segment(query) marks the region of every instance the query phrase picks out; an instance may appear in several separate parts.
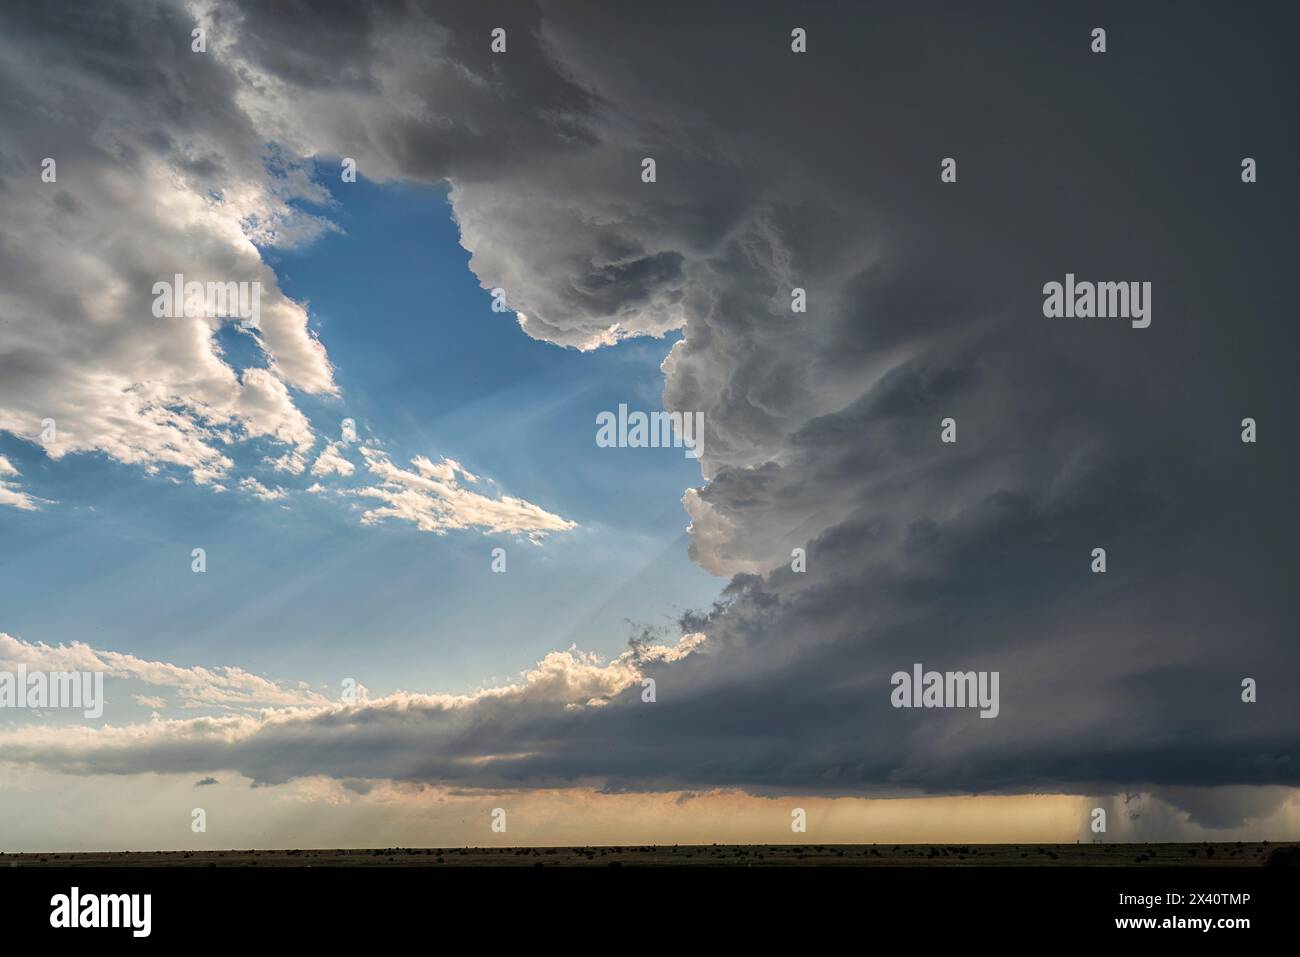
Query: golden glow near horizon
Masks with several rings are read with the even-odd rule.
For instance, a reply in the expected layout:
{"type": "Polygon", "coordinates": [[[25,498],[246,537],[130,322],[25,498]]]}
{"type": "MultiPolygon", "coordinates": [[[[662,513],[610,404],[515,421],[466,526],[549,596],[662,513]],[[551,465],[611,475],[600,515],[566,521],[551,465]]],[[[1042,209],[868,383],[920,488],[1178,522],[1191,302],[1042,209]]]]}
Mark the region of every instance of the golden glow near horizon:
{"type": "Polygon", "coordinates": [[[252,788],[248,779],[229,773],[216,774],[219,784],[197,787],[193,776],[70,777],[32,771],[6,774],[0,793],[0,813],[25,825],[11,830],[5,851],[42,850],[53,851],[312,847],[739,844],[1070,843],[1094,839],[1086,829],[1092,807],[1106,808],[1109,822],[1105,841],[1295,840],[1300,834],[1300,792],[1290,789],[1221,789],[1220,802],[1233,800],[1232,790],[1256,799],[1267,791],[1271,810],[1231,828],[1203,828],[1174,806],[1149,795],[1096,797],[1054,794],[1041,795],[872,798],[844,797],[759,797],[735,791],[606,794],[592,789],[551,789],[490,794],[391,782],[340,782],[324,778],[303,779],[280,786],[252,788]],[[168,835],[157,830],[157,816],[180,800],[206,808],[207,833],[191,834],[186,818],[168,835]],[[506,832],[492,831],[492,811],[505,810],[506,832]],[[807,831],[792,831],[792,812],[803,809],[807,831]]]}

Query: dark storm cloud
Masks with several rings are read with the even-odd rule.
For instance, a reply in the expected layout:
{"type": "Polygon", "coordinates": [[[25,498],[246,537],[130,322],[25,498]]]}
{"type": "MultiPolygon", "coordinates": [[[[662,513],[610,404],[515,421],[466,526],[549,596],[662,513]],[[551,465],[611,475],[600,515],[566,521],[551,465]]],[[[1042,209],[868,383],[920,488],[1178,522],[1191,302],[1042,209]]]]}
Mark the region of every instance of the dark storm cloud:
{"type": "Polygon", "coordinates": [[[610,789],[743,787],[763,794],[1090,790],[1151,786],[1204,822],[1229,821],[1188,795],[1203,785],[1300,785],[1294,480],[1298,464],[1287,426],[1297,404],[1291,287],[1296,216],[1293,19],[1287,12],[1115,6],[1071,12],[1021,4],[971,10],[962,5],[651,5],[338,5],[312,13],[254,3],[217,9],[234,64],[265,92],[264,128],[301,153],[358,157],[363,174],[385,180],[451,180],[454,209],[481,283],[503,287],[529,335],[588,349],[627,335],[685,331],[665,364],[667,406],[705,414],[704,487],[686,494],[695,560],[734,579],[719,607],[684,624],[709,636],[704,650],[638,664],[659,683],[654,705],[626,682],[587,708],[585,684],[449,703],[411,700],[276,719],[229,737],[202,727],[136,743],[45,753],[51,766],[121,772],[231,768],[266,783],[308,774],[436,780],[488,787],[597,782],[610,789]],[[1000,672],[1001,714],[890,708],[890,675],[917,662],[931,669],[1000,672]],[[1070,272],[1082,279],[1152,282],[1153,324],[1043,318],[1041,286],[1070,272]],[[487,40],[492,26],[509,28],[509,54],[493,58],[487,40]],[[1260,183],[1242,185],[1238,165],[1247,154],[1260,160],[1260,183]],[[1088,53],[1089,29],[1108,28],[1110,53],[1088,53]],[[809,54],[789,53],[790,27],[808,28],[809,54]],[[1257,446],[1238,440],[1244,416],[1261,423],[1257,446]],[[808,289],[808,313],[790,314],[791,287],[808,289]],[[639,182],[641,157],[657,158],[659,182],[639,182]],[[957,158],[958,183],[940,184],[939,161],[957,158]],[[939,443],[940,418],[957,420],[957,444],[939,443]],[[1107,548],[1109,572],[1090,573],[1090,551],[1107,548]],[[1240,702],[1242,678],[1259,681],[1259,703],[1240,702]],[[793,547],[807,547],[807,573],[788,571],[793,547]]]}

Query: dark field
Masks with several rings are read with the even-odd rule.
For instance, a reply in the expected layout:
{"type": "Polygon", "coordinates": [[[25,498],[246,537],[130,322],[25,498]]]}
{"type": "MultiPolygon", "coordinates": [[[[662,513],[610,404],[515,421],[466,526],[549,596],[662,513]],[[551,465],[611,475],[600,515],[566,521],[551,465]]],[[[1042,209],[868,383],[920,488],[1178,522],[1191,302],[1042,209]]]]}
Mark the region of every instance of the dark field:
{"type": "Polygon", "coordinates": [[[312,866],[447,866],[451,867],[532,866],[602,867],[607,866],[952,866],[1105,867],[1109,866],[1250,867],[1300,864],[1300,845],[1257,843],[1194,844],[859,845],[714,845],[503,848],[417,848],[282,850],[171,851],[68,853],[0,853],[0,866],[312,866]]]}

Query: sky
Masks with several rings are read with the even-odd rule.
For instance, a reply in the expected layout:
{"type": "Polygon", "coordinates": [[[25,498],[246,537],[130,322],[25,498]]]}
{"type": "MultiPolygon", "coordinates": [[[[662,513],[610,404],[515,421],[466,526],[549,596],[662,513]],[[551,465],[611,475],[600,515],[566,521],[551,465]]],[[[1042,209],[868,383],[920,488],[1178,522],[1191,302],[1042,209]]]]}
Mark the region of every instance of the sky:
{"type": "Polygon", "coordinates": [[[121,2],[0,12],[0,669],[104,674],[104,715],[51,707],[0,709],[0,850],[770,841],[1282,840],[1300,835],[1294,502],[1292,266],[1297,205],[1290,10],[1161,4],[1045,10],[1012,2],[976,12],[954,4],[692,5],[343,3],[294,8],[231,0],[121,2]],[[260,284],[257,329],[228,316],[157,315],[155,283],[185,279],[260,284]],[[1046,284],[1068,279],[1145,287],[1149,323],[1046,315],[1046,284]],[[898,707],[893,676],[914,669],[999,676],[996,709],[898,707]],[[620,408],[700,417],[698,458],[678,448],[602,447],[597,417],[620,408]]]}
{"type": "MultiPolygon", "coordinates": [[[[355,677],[375,692],[428,687],[459,694],[509,679],[550,651],[575,645],[606,655],[622,652],[630,636],[675,625],[683,610],[712,602],[721,585],[686,557],[681,491],[698,478],[698,466],[673,450],[606,450],[590,442],[596,413],[624,402],[656,407],[667,340],[636,340],[587,356],[521,336],[512,317],[491,312],[491,298],[468,269],[443,189],[374,185],[334,185],[333,231],[306,250],[262,250],[287,294],[310,305],[312,330],[330,345],[340,396],[301,404],[319,435],[339,438],[343,417],[395,457],[452,457],[503,494],[517,494],[578,525],[546,547],[509,535],[433,535],[397,522],[367,528],[359,520],[363,504],[303,491],[341,476],[287,475],[261,462],[280,454],[271,443],[251,443],[227,453],[269,490],[286,489],[286,497],[264,502],[235,487],[220,494],[174,476],[150,476],[91,453],[62,468],[42,468],[42,451],[9,435],[3,447],[29,494],[60,503],[36,512],[10,508],[0,512],[4,533],[19,545],[7,556],[24,567],[1,586],[11,634],[40,634],[46,644],[78,642],[214,667],[236,660],[248,670],[338,687],[340,674],[355,677]],[[38,581],[76,581],[79,602],[52,602],[38,581]],[[190,572],[192,547],[206,549],[209,569],[201,577],[190,572]],[[506,577],[491,573],[493,547],[507,549],[506,577]]],[[[227,327],[217,337],[233,370],[266,365],[247,337],[227,327]]]]}

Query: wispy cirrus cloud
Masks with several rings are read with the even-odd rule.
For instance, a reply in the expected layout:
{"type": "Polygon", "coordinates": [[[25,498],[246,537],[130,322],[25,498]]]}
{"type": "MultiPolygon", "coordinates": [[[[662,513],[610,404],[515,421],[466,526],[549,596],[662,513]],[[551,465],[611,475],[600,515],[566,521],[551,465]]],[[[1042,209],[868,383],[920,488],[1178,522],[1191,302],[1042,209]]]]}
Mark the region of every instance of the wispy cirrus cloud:
{"type": "Polygon", "coordinates": [[[20,471],[4,456],[0,454],[0,506],[7,506],[29,511],[37,510],[39,501],[21,489],[15,480],[19,477],[20,471]]]}
{"type": "Polygon", "coordinates": [[[282,487],[269,488],[254,477],[245,477],[239,481],[239,490],[259,500],[268,502],[281,500],[287,498],[288,492],[282,487]]]}
{"type": "Polygon", "coordinates": [[[324,448],[311,467],[311,476],[321,476],[336,474],[346,477],[352,475],[356,469],[355,465],[341,454],[340,449],[346,446],[342,442],[329,442],[324,448]]]}
{"type": "Polygon", "coordinates": [[[361,452],[368,471],[379,480],[378,484],[346,489],[344,494],[379,500],[381,505],[366,508],[362,516],[363,524],[376,524],[388,519],[410,522],[423,531],[441,534],[454,529],[478,529],[486,533],[520,534],[536,541],[551,533],[572,530],[577,525],[534,504],[511,496],[492,497],[466,487],[479,481],[477,476],[467,471],[456,460],[444,459],[435,463],[423,455],[410,459],[414,470],[404,469],[394,464],[385,453],[372,447],[362,447],[361,452]]]}

